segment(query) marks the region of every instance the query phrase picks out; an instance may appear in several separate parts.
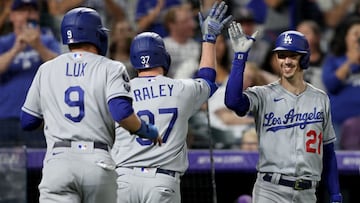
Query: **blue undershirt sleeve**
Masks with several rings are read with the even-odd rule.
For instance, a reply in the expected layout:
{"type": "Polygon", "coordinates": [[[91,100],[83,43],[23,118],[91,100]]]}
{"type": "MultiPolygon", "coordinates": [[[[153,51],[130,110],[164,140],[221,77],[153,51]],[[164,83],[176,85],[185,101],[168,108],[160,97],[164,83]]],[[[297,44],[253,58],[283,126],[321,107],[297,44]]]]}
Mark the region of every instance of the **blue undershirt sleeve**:
{"type": "Polygon", "coordinates": [[[196,78],[201,78],[205,80],[208,84],[210,87],[210,96],[214,95],[213,94],[218,88],[217,84],[215,82],[216,76],[216,72],[213,68],[203,67],[197,73],[196,78]]]}
{"type": "Polygon", "coordinates": [[[39,118],[27,113],[28,112],[22,111],[21,112],[20,117],[20,121],[22,129],[28,131],[34,130],[41,126],[43,119],[39,118]]]}
{"type": "Polygon", "coordinates": [[[236,114],[240,116],[244,116],[248,111],[250,107],[250,105],[249,98],[244,94],[243,93],[243,75],[246,61],[247,57],[247,53],[235,53],[234,59],[232,63],[232,67],[226,87],[225,96],[225,104],[229,109],[234,110],[236,114]]]}
{"type": "Polygon", "coordinates": [[[134,110],[132,106],[132,101],[130,98],[124,97],[117,97],[112,99],[108,102],[109,110],[112,116],[115,121],[119,122],[124,119],[131,115],[134,111],[134,110]]]}
{"type": "Polygon", "coordinates": [[[337,163],[336,156],[334,149],[334,145],[335,144],[332,143],[324,145],[323,166],[323,175],[325,183],[331,199],[331,202],[341,202],[342,197],[340,191],[338,175],[337,163]]]}

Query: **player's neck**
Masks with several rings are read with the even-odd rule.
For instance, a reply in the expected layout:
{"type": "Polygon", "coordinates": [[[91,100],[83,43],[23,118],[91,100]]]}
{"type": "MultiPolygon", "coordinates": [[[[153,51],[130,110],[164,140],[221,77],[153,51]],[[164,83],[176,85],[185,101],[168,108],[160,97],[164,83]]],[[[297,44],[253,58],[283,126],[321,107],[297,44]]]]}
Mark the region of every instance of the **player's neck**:
{"type": "Polygon", "coordinates": [[[283,78],[283,76],[280,80],[280,84],[287,90],[295,95],[299,95],[306,90],[306,86],[307,86],[305,81],[303,80],[295,79],[291,79],[283,78]]]}
{"type": "Polygon", "coordinates": [[[157,67],[155,68],[151,68],[147,69],[139,70],[138,75],[139,77],[143,77],[152,76],[164,75],[164,71],[162,67],[157,67]]]}
{"type": "Polygon", "coordinates": [[[96,54],[99,54],[98,51],[95,46],[84,46],[81,48],[77,48],[71,49],[71,52],[88,52],[96,54]]]}

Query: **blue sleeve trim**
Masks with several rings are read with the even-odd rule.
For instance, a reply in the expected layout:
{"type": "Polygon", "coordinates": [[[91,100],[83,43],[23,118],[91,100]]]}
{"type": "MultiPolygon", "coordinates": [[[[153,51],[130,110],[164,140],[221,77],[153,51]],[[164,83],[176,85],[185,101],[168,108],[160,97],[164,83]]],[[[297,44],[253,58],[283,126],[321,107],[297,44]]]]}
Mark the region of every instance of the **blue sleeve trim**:
{"type": "Polygon", "coordinates": [[[216,71],[212,68],[207,67],[202,67],[198,72],[197,71],[196,78],[201,78],[205,80],[208,84],[210,87],[210,96],[212,96],[218,88],[218,86],[215,82],[216,76],[216,71]]]}
{"type": "Polygon", "coordinates": [[[334,196],[334,197],[340,194],[340,189],[339,184],[338,173],[336,156],[333,143],[329,143],[329,144],[324,145],[323,150],[324,148],[323,163],[323,175],[326,186],[330,195],[330,196],[334,196]]]}
{"type": "Polygon", "coordinates": [[[238,52],[234,53],[234,58],[233,63],[245,63],[247,61],[248,53],[244,52],[246,53],[241,52],[238,52]]]}
{"type": "Polygon", "coordinates": [[[196,77],[199,78],[201,78],[209,81],[213,83],[215,83],[216,75],[216,71],[212,68],[207,67],[203,67],[202,69],[201,67],[197,73],[196,77]]]}
{"type": "Polygon", "coordinates": [[[131,115],[134,111],[133,107],[132,106],[132,101],[130,98],[126,97],[115,97],[117,98],[113,98],[108,102],[109,108],[109,110],[112,116],[115,121],[119,122],[124,119],[131,115]]]}
{"type": "Polygon", "coordinates": [[[36,117],[26,112],[22,111],[21,110],[20,118],[21,126],[23,130],[29,131],[34,130],[41,126],[43,119],[36,117]]]}
{"type": "Polygon", "coordinates": [[[210,87],[210,93],[209,97],[210,97],[215,93],[218,88],[218,85],[214,82],[212,82],[206,79],[204,79],[208,84],[210,87]]]}
{"type": "Polygon", "coordinates": [[[235,53],[234,59],[232,63],[232,67],[226,87],[225,98],[225,105],[230,109],[234,111],[237,115],[242,116],[246,115],[250,107],[250,102],[248,98],[244,93],[243,95],[243,75],[245,67],[245,65],[247,57],[247,53],[235,53]]]}

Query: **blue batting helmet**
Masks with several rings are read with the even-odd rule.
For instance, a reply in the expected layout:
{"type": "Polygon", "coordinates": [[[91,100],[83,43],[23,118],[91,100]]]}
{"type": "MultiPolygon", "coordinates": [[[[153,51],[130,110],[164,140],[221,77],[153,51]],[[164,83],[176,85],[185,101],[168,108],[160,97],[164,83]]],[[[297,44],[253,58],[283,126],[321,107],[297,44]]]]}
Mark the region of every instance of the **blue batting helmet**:
{"type": "Polygon", "coordinates": [[[170,56],[166,50],[163,40],[157,33],[151,32],[144,32],[137,35],[133,40],[131,44],[130,51],[130,59],[132,64],[135,69],[144,69],[158,67],[163,67],[166,74],[168,71],[170,66],[171,60],[170,56]]]}
{"type": "Polygon", "coordinates": [[[63,18],[61,25],[61,32],[63,44],[90,43],[96,46],[99,51],[99,55],[105,56],[107,51],[108,45],[108,38],[107,33],[108,29],[104,28],[102,24],[101,19],[98,13],[94,9],[83,7],[79,7],[81,8],[76,8],[71,10],[67,12],[63,18]]]}
{"type": "Polygon", "coordinates": [[[303,34],[297,31],[286,31],[282,33],[281,33],[276,40],[275,47],[272,51],[280,51],[284,50],[296,52],[302,54],[302,56],[300,60],[300,67],[303,69],[307,69],[309,66],[310,54],[309,45],[307,40],[303,34]]]}

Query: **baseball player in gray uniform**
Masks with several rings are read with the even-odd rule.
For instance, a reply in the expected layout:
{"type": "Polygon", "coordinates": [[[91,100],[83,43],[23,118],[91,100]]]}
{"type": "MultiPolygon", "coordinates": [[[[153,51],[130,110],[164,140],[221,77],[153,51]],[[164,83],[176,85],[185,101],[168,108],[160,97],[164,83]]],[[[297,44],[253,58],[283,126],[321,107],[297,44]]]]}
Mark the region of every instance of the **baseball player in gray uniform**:
{"type": "Polygon", "coordinates": [[[281,74],[279,81],[263,86],[250,87],[243,92],[243,78],[243,74],[249,50],[256,37],[256,32],[250,37],[243,34],[240,24],[232,23],[229,29],[230,40],[235,53],[232,70],[226,87],[225,104],[241,117],[250,111],[256,119],[256,130],[259,137],[259,159],[257,165],[258,174],[253,190],[253,202],[260,203],[267,203],[271,202],[278,203],[316,203],[316,188],[323,173],[332,203],[342,201],[338,180],[337,164],[334,149],[335,135],[331,120],[329,97],[321,90],[316,88],[303,80],[303,70],[308,68],[310,54],[308,42],[302,33],[295,31],[287,31],[280,34],[277,39],[273,51],[276,55],[281,74]]]}
{"type": "Polygon", "coordinates": [[[123,127],[131,132],[160,144],[161,139],[156,128],[151,124],[147,124],[138,117],[134,112],[131,104],[130,83],[125,67],[122,63],[110,60],[105,57],[107,49],[107,31],[102,25],[99,15],[95,10],[81,7],[71,10],[65,14],[61,26],[61,31],[63,43],[69,46],[70,52],[61,55],[56,58],[41,65],[32,83],[22,109],[21,122],[23,129],[31,130],[44,125],[44,132],[46,137],[47,147],[42,174],[42,179],[39,186],[40,194],[40,202],[75,202],[84,203],[107,202],[116,202],[116,179],[115,164],[109,153],[115,138],[115,120],[123,127]]]}
{"type": "Polygon", "coordinates": [[[118,203],[181,203],[180,184],[180,177],[188,167],[188,162],[186,140],[188,129],[188,120],[213,93],[217,88],[215,81],[216,74],[215,67],[215,41],[226,23],[230,22],[231,16],[225,17],[227,6],[224,2],[214,4],[208,16],[202,23],[201,29],[203,34],[202,53],[199,70],[195,79],[173,79],[165,76],[169,70],[170,62],[170,57],[165,48],[163,40],[158,34],[151,32],[145,32],[138,35],[133,39],[130,50],[131,62],[134,68],[138,70],[138,77],[131,80],[134,108],[138,116],[157,126],[162,137],[162,147],[153,147],[150,140],[123,135],[128,133],[121,128],[117,128],[116,139],[112,152],[117,167],[118,179],[118,203]]]}

